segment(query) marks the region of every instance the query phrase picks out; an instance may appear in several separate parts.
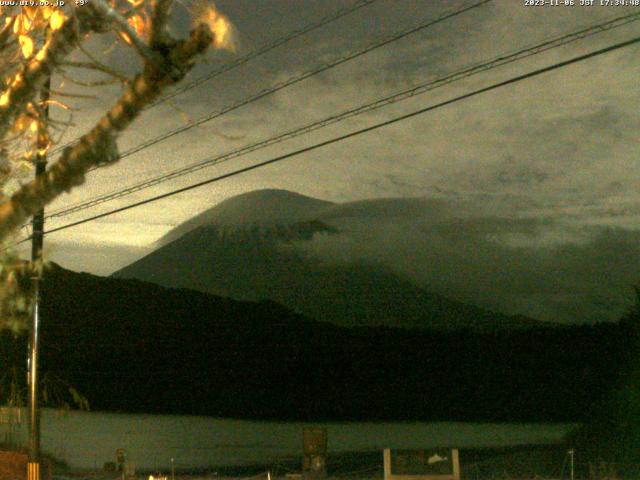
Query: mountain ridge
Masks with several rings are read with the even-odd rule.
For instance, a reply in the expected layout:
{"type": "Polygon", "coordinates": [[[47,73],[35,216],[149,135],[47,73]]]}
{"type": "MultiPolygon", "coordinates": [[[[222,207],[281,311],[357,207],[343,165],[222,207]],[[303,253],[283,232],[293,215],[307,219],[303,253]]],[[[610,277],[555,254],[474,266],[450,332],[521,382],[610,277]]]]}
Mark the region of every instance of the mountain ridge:
{"type": "Polygon", "coordinates": [[[200,225],[215,223],[221,226],[257,225],[291,223],[309,221],[316,215],[313,215],[334,203],[317,199],[286,190],[272,189],[264,189],[246,193],[227,199],[182,223],[173,229],[156,242],[156,246],[163,246],[175,240],[200,225]],[[259,209],[255,208],[259,204],[259,209]]]}
{"type": "MultiPolygon", "coordinates": [[[[337,204],[279,190],[264,190],[233,197],[185,222],[164,237],[155,251],[113,274],[113,278],[135,278],[174,288],[188,288],[242,300],[257,300],[270,299],[306,316],[340,325],[386,325],[405,328],[476,329],[503,329],[528,327],[540,321],[520,315],[506,315],[448,298],[444,295],[426,291],[382,264],[355,259],[344,262],[305,253],[304,248],[323,235],[329,238],[341,238],[349,235],[349,226],[345,219],[355,218],[364,222],[368,216],[384,216],[400,210],[406,215],[413,214],[424,206],[424,199],[385,199],[337,204]],[[266,215],[260,216],[260,204],[269,204],[266,215]],[[332,223],[331,219],[339,219],[344,223],[332,223]],[[164,242],[179,233],[173,241],[164,242]],[[249,211],[245,217],[241,215],[245,209],[249,211]]],[[[440,209],[445,207],[437,200],[429,200],[440,209]]]]}
{"type": "MultiPolygon", "coordinates": [[[[386,327],[342,327],[305,318],[273,302],[240,302],[186,289],[170,289],[141,281],[99,277],[53,267],[47,270],[42,285],[41,322],[41,363],[43,375],[50,373],[88,397],[93,409],[108,411],[187,414],[239,418],[317,421],[342,420],[574,421],[588,415],[593,404],[621,379],[620,369],[632,338],[621,324],[548,328],[538,326],[523,330],[494,332],[409,330],[386,327]]],[[[0,333],[0,353],[13,352],[15,357],[2,360],[23,370],[26,335],[17,340],[8,332],[0,333]]]]}

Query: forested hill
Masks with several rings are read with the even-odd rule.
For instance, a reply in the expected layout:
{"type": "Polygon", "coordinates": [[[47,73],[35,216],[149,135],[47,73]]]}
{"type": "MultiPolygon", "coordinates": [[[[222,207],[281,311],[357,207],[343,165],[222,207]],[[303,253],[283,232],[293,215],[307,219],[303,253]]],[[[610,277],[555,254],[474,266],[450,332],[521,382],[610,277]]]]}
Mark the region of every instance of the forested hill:
{"type": "MultiPolygon", "coordinates": [[[[41,365],[44,372],[52,373],[87,396],[94,410],[196,414],[246,418],[301,420],[512,420],[572,421],[584,419],[601,397],[621,380],[630,346],[629,336],[623,324],[606,324],[482,333],[467,331],[413,331],[388,328],[346,328],[312,321],[273,303],[239,302],[189,290],[173,290],[146,283],[74,273],[54,266],[45,276],[42,309],[41,365]]],[[[23,369],[26,341],[3,334],[3,360],[23,369]]]]}

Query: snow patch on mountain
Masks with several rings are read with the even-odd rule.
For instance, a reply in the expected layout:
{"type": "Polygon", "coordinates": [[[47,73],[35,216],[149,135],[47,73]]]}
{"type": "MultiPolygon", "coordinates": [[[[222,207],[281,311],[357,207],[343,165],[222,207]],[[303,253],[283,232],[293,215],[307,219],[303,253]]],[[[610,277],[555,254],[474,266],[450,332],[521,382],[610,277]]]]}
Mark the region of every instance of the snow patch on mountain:
{"type": "Polygon", "coordinates": [[[331,202],[315,199],[307,196],[285,190],[271,189],[263,189],[242,194],[226,200],[179,225],[164,236],[157,242],[158,246],[165,245],[179,238],[190,231],[200,226],[207,225],[213,225],[223,230],[232,230],[257,226],[261,227],[277,225],[288,225],[315,220],[326,209],[335,205],[331,202]]]}

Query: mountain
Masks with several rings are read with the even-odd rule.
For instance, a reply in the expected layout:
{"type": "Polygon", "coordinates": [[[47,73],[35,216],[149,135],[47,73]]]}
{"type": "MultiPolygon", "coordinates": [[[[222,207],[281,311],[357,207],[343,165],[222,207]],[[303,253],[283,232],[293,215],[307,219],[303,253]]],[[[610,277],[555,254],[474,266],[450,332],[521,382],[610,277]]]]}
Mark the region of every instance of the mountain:
{"type": "MultiPolygon", "coordinates": [[[[347,328],[310,320],[272,302],[240,302],[190,290],[165,288],[149,283],[79,274],[54,266],[47,271],[42,286],[40,359],[42,378],[56,379],[59,386],[71,385],[87,396],[94,410],[209,415],[224,417],[290,420],[347,420],[574,421],[588,417],[592,404],[621,379],[620,366],[630,350],[630,335],[617,323],[493,332],[404,330],[385,327],[347,328]]],[[[26,338],[0,333],[0,363],[20,369],[16,378],[24,378],[26,338]]]]}
{"type": "Polygon", "coordinates": [[[195,216],[172,230],[157,242],[161,246],[169,243],[201,225],[217,225],[228,228],[235,227],[266,225],[281,225],[301,223],[313,219],[334,203],[311,198],[294,192],[265,189],[242,195],[223,201],[215,207],[195,216]]]}
{"type": "MultiPolygon", "coordinates": [[[[467,328],[486,330],[527,327],[539,323],[525,317],[499,314],[423,290],[381,263],[354,258],[336,259],[331,255],[308,253],[316,243],[327,239],[348,240],[352,227],[385,218],[412,215],[424,211],[426,199],[386,199],[336,204],[281,190],[260,190],[229,199],[177,227],[160,240],[155,251],[114,274],[114,278],[137,279],[175,288],[187,288],[242,300],[271,300],[314,319],[347,326],[367,326],[382,325],[406,328],[452,329],[467,328]]],[[[437,212],[439,206],[437,201],[430,201],[429,209],[437,212]]]]}

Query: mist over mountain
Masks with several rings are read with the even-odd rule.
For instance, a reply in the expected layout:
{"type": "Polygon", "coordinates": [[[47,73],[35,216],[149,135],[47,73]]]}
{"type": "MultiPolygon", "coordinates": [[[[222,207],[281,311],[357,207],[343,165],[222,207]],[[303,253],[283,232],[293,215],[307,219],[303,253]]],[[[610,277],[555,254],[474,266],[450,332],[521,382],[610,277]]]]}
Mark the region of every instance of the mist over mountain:
{"type": "Polygon", "coordinates": [[[395,218],[423,213],[427,203],[431,212],[444,211],[447,206],[436,201],[393,199],[338,204],[317,200],[287,191],[263,190],[238,196],[223,202],[175,228],[158,242],[159,249],[114,274],[114,278],[133,278],[175,288],[187,288],[231,298],[254,301],[272,300],[309,317],[339,325],[388,326],[411,328],[457,329],[462,328],[485,329],[518,328],[535,324],[534,320],[521,316],[510,316],[492,312],[421,288],[380,261],[358,256],[342,258],[334,254],[326,255],[315,251],[316,245],[335,240],[340,243],[355,228],[361,228],[381,218],[395,218]]]}

